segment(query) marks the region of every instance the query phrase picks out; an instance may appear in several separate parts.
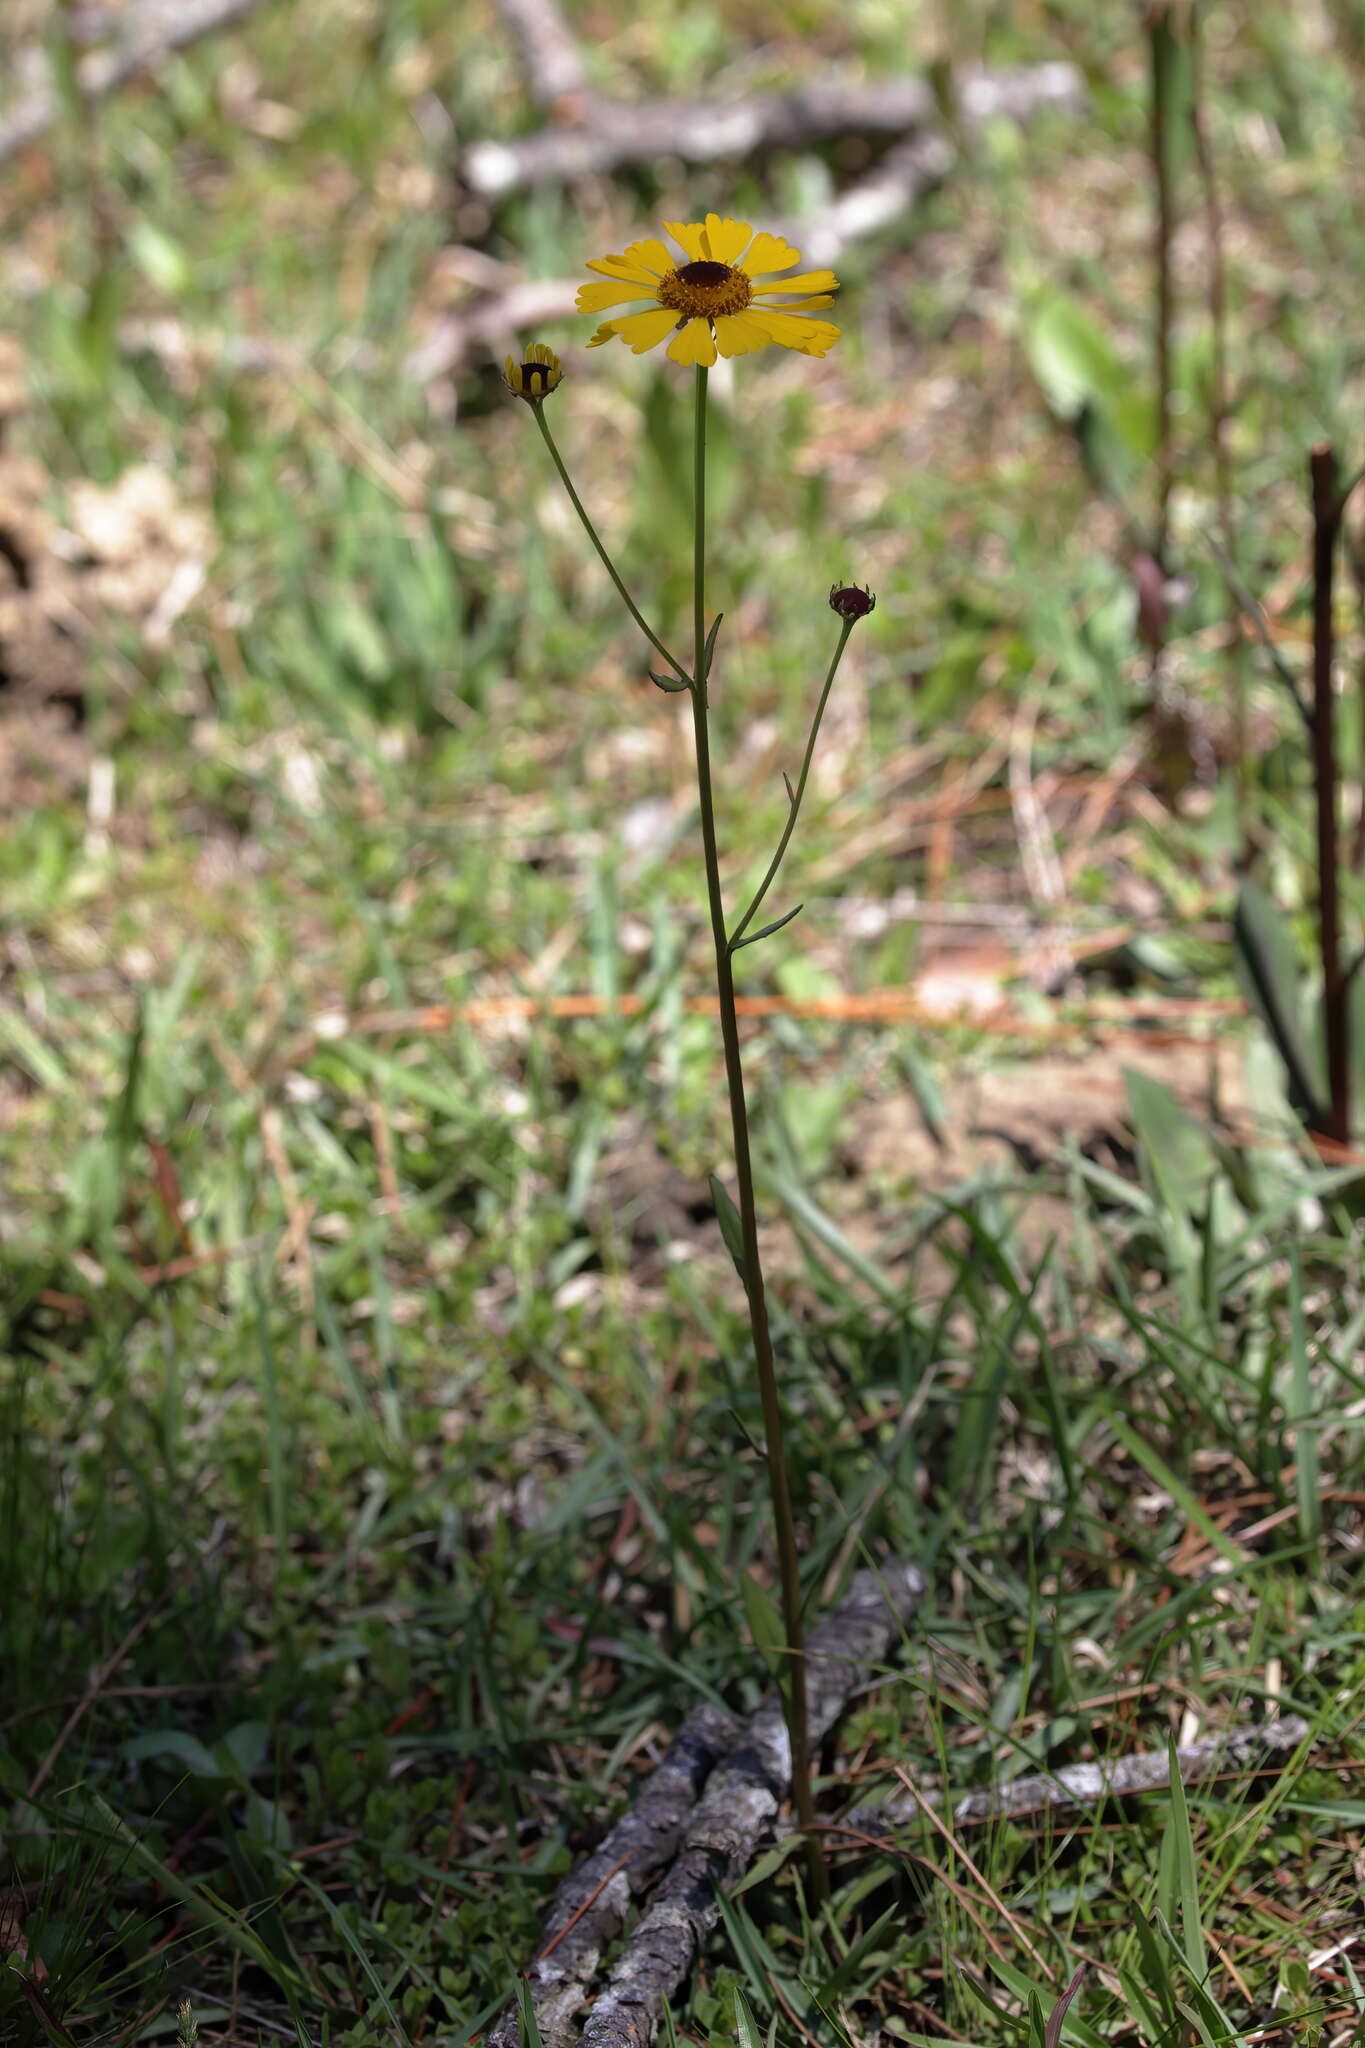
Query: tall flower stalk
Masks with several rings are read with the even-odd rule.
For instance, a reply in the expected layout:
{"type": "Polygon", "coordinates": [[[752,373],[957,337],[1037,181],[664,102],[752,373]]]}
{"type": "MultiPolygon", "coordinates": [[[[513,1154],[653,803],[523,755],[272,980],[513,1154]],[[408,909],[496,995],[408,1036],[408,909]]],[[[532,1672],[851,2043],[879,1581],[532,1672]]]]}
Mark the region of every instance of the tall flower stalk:
{"type": "Polygon", "coordinates": [[[734,954],[788,924],[796,909],[753,932],[751,926],[780,870],[797,822],[824,711],[853,626],[875,602],[855,585],[831,589],[829,602],[842,623],[815,709],[797,783],[787,782],[788,816],[763,879],[742,914],[730,925],[720,869],[710,751],[709,696],[719,618],[708,626],[706,596],[706,466],[709,369],[716,359],[774,345],[822,355],[839,334],[830,323],[805,316],[830,302],[837,283],[828,270],[764,283],[801,260],[783,240],[713,214],[703,223],[666,224],[687,259],[678,263],[661,240],[647,239],[589,265],[609,281],[582,287],[579,310],[593,312],[631,301],[646,301],[642,309],[600,325],[591,346],[618,337],[638,353],[671,337],[668,355],[694,369],[693,546],[693,625],[691,667],[684,667],[637,608],[581,501],[543,413],[544,399],[561,381],[562,369],[550,350],[537,343],[522,364],[509,357],[504,370],[509,388],[527,401],[572,505],[630,615],[668,669],[650,674],[659,688],[691,698],[703,862],[734,1150],[736,1201],[713,1181],[721,1223],[744,1283],[762,1415],[784,1634],[782,1690],[791,1750],[793,1796],[806,1843],[812,1891],[818,1900],[828,1894],[812,1787],[799,1555],[785,1447],[783,1405],[773,1349],[760,1253],[748,1116],[735,992],[734,954]]]}

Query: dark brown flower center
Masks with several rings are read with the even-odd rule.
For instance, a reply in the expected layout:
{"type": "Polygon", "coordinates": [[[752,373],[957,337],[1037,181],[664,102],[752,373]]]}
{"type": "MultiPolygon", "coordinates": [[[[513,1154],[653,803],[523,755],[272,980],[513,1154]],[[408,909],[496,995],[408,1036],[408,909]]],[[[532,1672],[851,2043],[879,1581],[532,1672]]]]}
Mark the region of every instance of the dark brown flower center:
{"type": "Polygon", "coordinates": [[[741,312],[750,303],[752,288],[747,272],[730,265],[700,258],[666,274],[659,281],[657,293],[660,304],[678,313],[683,319],[700,318],[712,319],[741,312]]]}

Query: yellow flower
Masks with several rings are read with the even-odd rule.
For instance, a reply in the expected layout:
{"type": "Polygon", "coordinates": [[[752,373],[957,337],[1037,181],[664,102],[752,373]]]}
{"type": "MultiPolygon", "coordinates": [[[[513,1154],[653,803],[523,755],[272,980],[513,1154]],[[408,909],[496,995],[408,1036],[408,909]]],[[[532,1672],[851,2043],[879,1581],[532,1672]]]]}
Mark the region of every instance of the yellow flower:
{"type": "Polygon", "coordinates": [[[674,335],[666,353],[678,363],[710,366],[719,354],[728,357],[775,345],[822,357],[841,331],[829,322],[801,317],[814,308],[829,305],[838,286],[833,271],[821,270],[763,283],[802,261],[800,252],[772,233],[757,233],[746,223],[708,213],[705,223],[664,222],[664,227],[685,254],[680,264],[660,238],[632,242],[623,253],[588,262],[588,267],[611,281],[580,286],[576,303],[580,312],[596,313],[615,305],[646,301],[645,307],[602,323],[588,345],[597,347],[615,335],[638,354],[674,335]]]}
{"type": "Polygon", "coordinates": [[[562,366],[556,354],[545,344],[535,343],[527,348],[525,361],[519,362],[511,355],[504,360],[504,380],[510,391],[533,406],[538,406],[562,381],[562,366]]]}

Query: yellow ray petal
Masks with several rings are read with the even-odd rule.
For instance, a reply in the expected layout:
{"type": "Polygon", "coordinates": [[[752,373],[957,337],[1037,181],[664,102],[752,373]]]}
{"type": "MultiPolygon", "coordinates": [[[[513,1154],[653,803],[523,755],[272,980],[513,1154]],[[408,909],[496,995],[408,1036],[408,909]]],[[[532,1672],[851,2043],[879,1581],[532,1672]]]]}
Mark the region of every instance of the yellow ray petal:
{"type": "Polygon", "coordinates": [[[716,347],[707,320],[697,318],[689,321],[670,345],[667,352],[670,358],[682,364],[713,365],[716,359],[716,347]]]}
{"type": "Polygon", "coordinates": [[[689,261],[703,260],[705,256],[703,241],[704,229],[702,223],[663,222],[665,229],[684,251],[689,261]]]}
{"type": "Polygon", "coordinates": [[[789,268],[802,260],[800,251],[792,247],[781,238],[769,233],[759,233],[755,237],[740,266],[751,276],[762,276],[789,268]]]}
{"type": "Polygon", "coordinates": [[[579,287],[576,300],[577,311],[584,313],[595,313],[611,306],[652,298],[654,294],[647,285],[621,280],[607,283],[588,283],[579,287]]]}
{"type": "Polygon", "coordinates": [[[704,233],[704,241],[710,260],[732,265],[747,247],[753,236],[753,231],[749,224],[727,217],[723,218],[713,213],[708,213],[704,233]]]}
{"type": "Polygon", "coordinates": [[[667,308],[655,308],[628,315],[606,324],[611,330],[635,352],[640,353],[658,344],[676,325],[677,313],[667,308]]]}
{"type": "Polygon", "coordinates": [[[763,327],[751,318],[748,313],[718,316],[715,320],[716,339],[721,355],[728,358],[756,350],[769,345],[771,339],[763,327]]]}
{"type": "Polygon", "coordinates": [[[601,259],[588,259],[586,267],[612,279],[642,283],[652,290],[656,281],[654,274],[637,264],[632,263],[625,256],[611,255],[601,259]]]}
{"type": "Polygon", "coordinates": [[[774,306],[768,306],[759,300],[754,303],[753,310],[759,311],[803,312],[811,309],[829,305],[835,303],[835,294],[824,293],[774,306]]]}
{"type": "Polygon", "coordinates": [[[645,269],[656,275],[663,275],[675,268],[675,260],[662,240],[654,236],[634,242],[628,245],[624,253],[626,259],[634,265],[645,269]]]}
{"type": "Polygon", "coordinates": [[[838,280],[831,270],[826,269],[804,273],[790,278],[785,277],[763,285],[759,288],[758,297],[766,298],[775,294],[827,292],[838,289],[838,280]]]}
{"type": "Polygon", "coordinates": [[[614,337],[616,326],[615,321],[601,324],[585,346],[590,347],[600,346],[614,337]]]}
{"type": "Polygon", "coordinates": [[[808,355],[823,356],[839,337],[840,329],[828,322],[811,320],[791,314],[767,309],[753,309],[745,317],[761,324],[772,342],[808,355]]]}

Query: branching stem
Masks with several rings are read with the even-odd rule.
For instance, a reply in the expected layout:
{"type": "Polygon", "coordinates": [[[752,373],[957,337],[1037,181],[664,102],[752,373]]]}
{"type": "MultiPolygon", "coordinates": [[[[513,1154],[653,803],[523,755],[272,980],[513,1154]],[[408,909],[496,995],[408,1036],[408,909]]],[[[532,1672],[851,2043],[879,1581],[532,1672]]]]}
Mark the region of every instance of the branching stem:
{"type": "Polygon", "coordinates": [[[823,716],[844,651],[856,620],[851,616],[842,619],[839,637],[815,711],[796,788],[790,796],[788,817],[776,850],[761,884],[729,939],[729,947],[732,952],[738,947],[775,879],[794,831],[805,790],[823,716]]]}
{"type": "Polygon", "coordinates": [[[700,364],[695,371],[694,461],[694,683],[691,691],[704,867],[715,955],[720,1020],[730,1105],[744,1260],[744,1278],[764,1425],[766,1455],[774,1519],[787,1656],[783,1695],[792,1753],[792,1786],[799,1824],[805,1834],[811,1886],[817,1902],[829,1896],[813,1798],[798,1552],[785,1456],[783,1422],[759,1250],[746,1101],[735,999],[732,958],[719,870],[709,744],[705,588],[705,471],[708,371],[700,364]]]}

